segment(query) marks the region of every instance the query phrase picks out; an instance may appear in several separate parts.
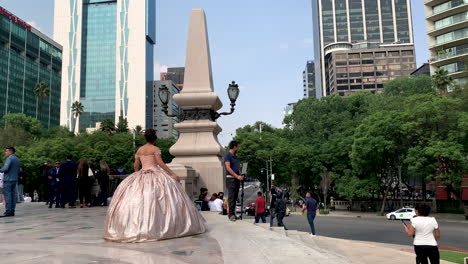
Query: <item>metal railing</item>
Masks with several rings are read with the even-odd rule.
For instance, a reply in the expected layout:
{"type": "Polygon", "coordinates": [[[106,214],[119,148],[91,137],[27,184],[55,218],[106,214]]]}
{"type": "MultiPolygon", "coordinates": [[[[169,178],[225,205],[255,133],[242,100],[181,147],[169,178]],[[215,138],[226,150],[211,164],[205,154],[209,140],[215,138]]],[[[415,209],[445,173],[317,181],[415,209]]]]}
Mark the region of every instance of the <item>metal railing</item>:
{"type": "Polygon", "coordinates": [[[448,52],[435,56],[429,61],[434,62],[435,62],[446,59],[457,56],[467,54],[468,52],[468,48],[464,48],[459,50],[448,52]]]}

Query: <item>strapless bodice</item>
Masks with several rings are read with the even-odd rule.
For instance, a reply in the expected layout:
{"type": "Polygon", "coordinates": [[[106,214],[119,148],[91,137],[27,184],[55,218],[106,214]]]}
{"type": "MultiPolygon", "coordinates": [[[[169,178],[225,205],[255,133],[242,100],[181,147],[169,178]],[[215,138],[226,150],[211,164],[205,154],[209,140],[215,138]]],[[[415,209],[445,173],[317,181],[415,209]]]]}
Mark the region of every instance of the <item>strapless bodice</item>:
{"type": "Polygon", "coordinates": [[[142,164],[142,170],[147,170],[152,169],[157,167],[158,165],[155,158],[156,155],[160,155],[155,153],[154,155],[145,155],[139,156],[140,160],[142,164]]]}

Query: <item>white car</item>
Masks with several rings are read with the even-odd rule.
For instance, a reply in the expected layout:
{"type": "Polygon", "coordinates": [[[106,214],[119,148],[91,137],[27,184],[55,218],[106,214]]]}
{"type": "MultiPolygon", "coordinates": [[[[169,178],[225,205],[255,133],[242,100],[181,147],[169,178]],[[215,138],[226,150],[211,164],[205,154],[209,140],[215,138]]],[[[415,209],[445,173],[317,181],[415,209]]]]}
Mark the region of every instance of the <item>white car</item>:
{"type": "Polygon", "coordinates": [[[413,208],[403,208],[398,210],[387,214],[387,219],[395,220],[398,219],[406,219],[408,220],[415,217],[416,216],[415,209],[413,208]]]}

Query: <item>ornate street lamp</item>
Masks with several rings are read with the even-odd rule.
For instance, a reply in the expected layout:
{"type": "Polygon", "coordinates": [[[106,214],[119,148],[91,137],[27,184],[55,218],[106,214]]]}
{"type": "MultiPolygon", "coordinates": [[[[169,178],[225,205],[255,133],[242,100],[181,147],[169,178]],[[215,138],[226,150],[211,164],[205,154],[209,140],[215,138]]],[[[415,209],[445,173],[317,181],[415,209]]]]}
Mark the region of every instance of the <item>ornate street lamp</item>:
{"type": "Polygon", "coordinates": [[[168,112],[168,105],[170,97],[170,93],[169,90],[165,84],[162,84],[159,89],[158,95],[162,104],[162,111],[169,117],[176,117],[179,115],[169,115],[168,112]]]}
{"type": "Polygon", "coordinates": [[[231,102],[230,106],[231,106],[230,112],[225,112],[219,113],[211,109],[196,109],[184,111],[180,110],[178,115],[169,115],[168,110],[168,105],[171,94],[167,86],[164,84],[160,86],[158,94],[162,104],[162,109],[165,114],[169,117],[178,117],[180,121],[189,120],[196,120],[203,119],[208,116],[209,119],[213,121],[217,120],[220,116],[225,115],[230,115],[234,113],[235,109],[236,101],[239,95],[240,91],[238,85],[233,81],[229,85],[227,91],[229,99],[231,102]]]}

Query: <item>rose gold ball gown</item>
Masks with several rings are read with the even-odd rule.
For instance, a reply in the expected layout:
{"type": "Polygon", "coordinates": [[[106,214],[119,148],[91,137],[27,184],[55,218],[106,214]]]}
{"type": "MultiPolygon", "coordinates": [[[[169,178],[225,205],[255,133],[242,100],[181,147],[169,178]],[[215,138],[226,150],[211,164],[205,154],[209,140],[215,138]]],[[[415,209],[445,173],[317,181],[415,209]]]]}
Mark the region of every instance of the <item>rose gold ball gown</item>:
{"type": "Polygon", "coordinates": [[[175,180],[157,164],[154,155],[160,155],[160,152],[153,155],[135,156],[141,160],[142,166],[141,170],[130,175],[119,185],[114,194],[106,216],[104,230],[105,230],[104,239],[117,242],[140,242],[151,241],[175,238],[194,235],[204,233],[206,229],[205,225],[205,221],[179,183],[175,180]]]}

